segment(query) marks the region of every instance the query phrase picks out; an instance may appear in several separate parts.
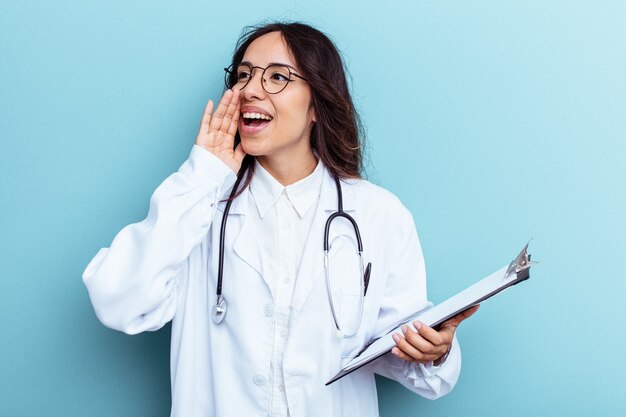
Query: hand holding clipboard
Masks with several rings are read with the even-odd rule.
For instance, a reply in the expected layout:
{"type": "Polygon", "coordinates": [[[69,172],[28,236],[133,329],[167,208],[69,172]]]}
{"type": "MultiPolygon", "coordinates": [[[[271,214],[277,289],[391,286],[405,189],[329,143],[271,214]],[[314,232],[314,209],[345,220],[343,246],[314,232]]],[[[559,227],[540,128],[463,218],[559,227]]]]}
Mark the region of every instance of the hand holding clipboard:
{"type": "Polygon", "coordinates": [[[392,350],[396,343],[393,338],[393,333],[402,332],[402,326],[406,325],[413,331],[412,322],[419,321],[435,329],[447,320],[479,304],[483,301],[520,282],[529,278],[529,269],[535,263],[530,260],[531,256],[527,251],[528,245],[527,243],[518,256],[504,267],[439,304],[427,310],[422,310],[407,318],[393,328],[385,335],[369,344],[354,358],[349,362],[333,377],[325,384],[328,385],[392,350]]]}

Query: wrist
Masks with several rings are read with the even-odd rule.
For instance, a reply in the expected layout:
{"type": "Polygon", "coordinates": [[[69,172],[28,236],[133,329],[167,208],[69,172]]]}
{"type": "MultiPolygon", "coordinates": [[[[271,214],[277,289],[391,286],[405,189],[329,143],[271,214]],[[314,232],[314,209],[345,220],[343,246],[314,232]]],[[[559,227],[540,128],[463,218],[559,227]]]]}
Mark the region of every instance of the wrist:
{"type": "Polygon", "coordinates": [[[435,366],[439,366],[444,363],[450,353],[450,352],[452,348],[452,344],[450,344],[446,352],[434,361],[433,360],[433,365],[435,366]]]}

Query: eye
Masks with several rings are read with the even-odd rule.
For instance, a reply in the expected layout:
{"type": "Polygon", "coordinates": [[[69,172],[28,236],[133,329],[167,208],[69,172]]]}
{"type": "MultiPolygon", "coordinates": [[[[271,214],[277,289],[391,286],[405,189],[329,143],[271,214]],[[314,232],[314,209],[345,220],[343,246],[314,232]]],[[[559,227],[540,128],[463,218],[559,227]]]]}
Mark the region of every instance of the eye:
{"type": "Polygon", "coordinates": [[[252,69],[249,65],[243,64],[242,64],[237,67],[236,74],[236,79],[238,83],[243,82],[247,82],[251,77],[252,69]]]}
{"type": "Polygon", "coordinates": [[[280,66],[273,66],[268,68],[267,72],[269,73],[269,79],[274,82],[284,83],[290,80],[290,73],[288,69],[284,67],[280,66]]]}
{"type": "Polygon", "coordinates": [[[237,73],[237,82],[246,81],[250,78],[250,71],[246,69],[244,70],[238,70],[237,73]]]}
{"type": "Polygon", "coordinates": [[[289,76],[278,72],[274,73],[270,77],[272,80],[284,82],[289,80],[289,76]]]}

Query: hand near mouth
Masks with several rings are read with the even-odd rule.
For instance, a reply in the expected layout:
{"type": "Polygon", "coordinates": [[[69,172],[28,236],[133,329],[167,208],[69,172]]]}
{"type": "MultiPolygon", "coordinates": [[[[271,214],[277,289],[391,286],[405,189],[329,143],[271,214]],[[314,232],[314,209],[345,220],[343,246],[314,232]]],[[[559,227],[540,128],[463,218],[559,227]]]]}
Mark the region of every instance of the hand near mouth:
{"type": "Polygon", "coordinates": [[[238,89],[234,91],[228,89],[221,99],[214,113],[212,114],[214,104],[212,100],[209,100],[206,106],[196,141],[196,144],[202,147],[213,154],[221,160],[236,173],[239,171],[245,153],[240,144],[234,149],[234,141],[240,115],[240,92],[238,89]]]}

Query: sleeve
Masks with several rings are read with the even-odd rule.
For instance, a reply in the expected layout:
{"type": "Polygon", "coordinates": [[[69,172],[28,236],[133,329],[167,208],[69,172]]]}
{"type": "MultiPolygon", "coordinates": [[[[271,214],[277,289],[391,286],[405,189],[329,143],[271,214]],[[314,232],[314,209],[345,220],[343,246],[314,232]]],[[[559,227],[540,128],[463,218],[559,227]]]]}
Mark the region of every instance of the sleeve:
{"type": "MultiPolygon", "coordinates": [[[[411,213],[402,205],[402,214],[396,218],[402,220],[393,229],[391,236],[398,236],[393,246],[395,255],[391,260],[385,293],[379,314],[374,335],[378,338],[398,322],[418,310],[433,306],[427,299],[426,278],[423,254],[411,213]]],[[[433,363],[420,364],[406,361],[388,353],[372,363],[373,371],[378,374],[397,381],[410,390],[428,399],[436,399],[450,392],[456,383],[460,374],[461,356],[460,348],[455,336],[451,349],[446,359],[436,367],[433,363]]]]}
{"type": "Polygon", "coordinates": [[[179,290],[184,278],[183,267],[192,250],[203,240],[209,230],[219,199],[236,178],[235,173],[216,157],[198,145],[194,145],[188,159],[156,189],[151,198],[148,215],[143,221],[125,226],[114,238],[109,248],[101,248],[85,269],[82,277],[97,316],[105,326],[131,334],[159,329],[172,319],[176,310],[179,290]]]}

